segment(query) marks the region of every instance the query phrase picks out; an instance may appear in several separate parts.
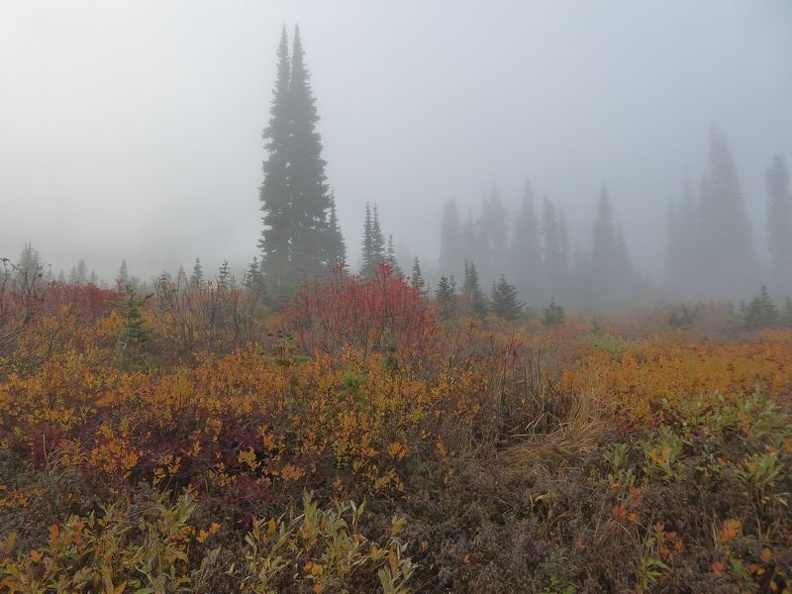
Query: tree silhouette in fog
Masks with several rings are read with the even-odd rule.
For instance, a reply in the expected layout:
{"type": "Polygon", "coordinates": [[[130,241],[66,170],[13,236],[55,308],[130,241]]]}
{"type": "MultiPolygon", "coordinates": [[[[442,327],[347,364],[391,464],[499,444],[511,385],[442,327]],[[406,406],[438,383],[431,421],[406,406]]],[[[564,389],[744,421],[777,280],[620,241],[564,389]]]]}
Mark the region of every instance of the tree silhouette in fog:
{"type": "Polygon", "coordinates": [[[318,116],[310,84],[310,75],[305,63],[299,28],[295,27],[291,59],[289,55],[288,37],[284,27],[277,52],[278,64],[268,127],[263,131],[268,156],[263,165],[264,181],[259,191],[264,227],[259,245],[262,252],[261,270],[267,282],[278,296],[288,294],[302,279],[326,272],[343,260],[345,252],[335,213],[334,199],[326,183],[325,162],[321,156],[322,149],[321,138],[316,129],[318,116]]]}

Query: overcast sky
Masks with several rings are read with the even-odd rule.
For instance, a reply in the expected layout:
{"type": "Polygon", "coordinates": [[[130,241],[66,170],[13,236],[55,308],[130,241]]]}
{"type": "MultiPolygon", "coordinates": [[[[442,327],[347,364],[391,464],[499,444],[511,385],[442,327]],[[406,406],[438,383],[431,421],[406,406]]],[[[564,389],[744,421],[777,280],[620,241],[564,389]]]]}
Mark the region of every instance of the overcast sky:
{"type": "Polygon", "coordinates": [[[80,258],[109,281],[125,257],[132,273],[143,278],[202,259],[210,269],[226,258],[239,267],[253,259],[261,230],[258,196],[264,152],[261,133],[268,120],[280,28],[299,24],[319,114],[327,171],[352,261],[357,259],[366,200],[378,202],[384,231],[393,233],[398,247],[429,260],[437,257],[442,202],[455,195],[464,214],[474,208],[495,180],[505,201],[517,202],[527,176],[537,193],[564,205],[576,243],[586,247],[599,189],[605,182],[638,264],[653,269],[662,261],[667,200],[680,197],[685,170],[695,178],[706,165],[709,125],[719,124],[730,142],[761,247],[763,242],[764,172],[774,154],[792,155],[792,0],[668,0],[428,2],[180,0],[1,0],[0,19],[0,255],[16,257],[29,240],[55,271],[71,268],[80,258]]]}

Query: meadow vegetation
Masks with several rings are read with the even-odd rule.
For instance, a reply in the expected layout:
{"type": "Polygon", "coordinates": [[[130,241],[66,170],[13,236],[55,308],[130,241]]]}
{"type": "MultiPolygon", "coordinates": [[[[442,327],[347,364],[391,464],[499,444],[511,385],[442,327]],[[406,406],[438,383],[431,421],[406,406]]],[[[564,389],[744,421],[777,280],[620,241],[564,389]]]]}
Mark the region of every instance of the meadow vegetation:
{"type": "Polygon", "coordinates": [[[306,283],[288,305],[265,315],[252,292],[213,284],[157,297],[53,284],[37,292],[35,313],[22,326],[13,317],[29,311],[5,294],[4,323],[15,331],[0,348],[0,590],[10,592],[505,592],[568,593],[791,592],[792,571],[792,473],[792,330],[734,324],[735,310],[720,304],[647,309],[609,320],[557,315],[552,320],[457,317],[441,319],[422,290],[384,267],[367,280],[338,271],[330,281],[306,283]]]}

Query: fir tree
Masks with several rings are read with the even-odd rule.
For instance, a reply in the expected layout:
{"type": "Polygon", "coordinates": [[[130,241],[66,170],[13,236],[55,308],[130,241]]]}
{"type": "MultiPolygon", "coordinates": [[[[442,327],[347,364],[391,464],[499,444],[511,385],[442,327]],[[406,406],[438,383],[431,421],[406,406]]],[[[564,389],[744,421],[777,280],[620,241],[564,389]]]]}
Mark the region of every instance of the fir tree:
{"type": "Polygon", "coordinates": [[[519,301],[518,292],[515,286],[507,282],[505,275],[501,274],[498,283],[493,282],[490,301],[492,313],[506,320],[511,321],[518,319],[522,314],[524,305],[519,301]]]}
{"type": "Polygon", "coordinates": [[[385,260],[391,268],[393,274],[398,275],[403,275],[403,272],[396,256],[394,243],[392,234],[388,234],[388,238],[386,252],[386,256],[385,260]]]}
{"type": "Polygon", "coordinates": [[[556,303],[554,298],[552,296],[549,305],[543,310],[542,323],[548,327],[558,327],[563,325],[565,320],[565,312],[563,306],[556,303]]]}
{"type": "Polygon", "coordinates": [[[375,203],[373,207],[372,232],[372,255],[376,262],[375,267],[382,263],[386,258],[386,246],[384,236],[381,227],[378,211],[378,205],[375,203]]]}
{"type": "Polygon", "coordinates": [[[555,205],[545,196],[543,201],[542,218],[542,233],[543,243],[542,247],[543,259],[543,271],[542,276],[545,287],[545,294],[550,294],[562,290],[567,268],[567,261],[565,231],[565,226],[561,224],[555,205]]]}
{"type": "Polygon", "coordinates": [[[265,281],[258,258],[254,256],[253,260],[249,265],[245,273],[244,282],[244,286],[247,291],[248,297],[248,311],[255,317],[260,317],[267,311],[269,304],[269,296],[265,281]]]}
{"type": "Polygon", "coordinates": [[[516,220],[511,248],[511,264],[510,268],[512,275],[517,281],[523,295],[527,295],[534,299],[538,299],[543,282],[542,275],[542,253],[540,226],[535,210],[533,193],[529,181],[526,182],[520,209],[516,220]]]}
{"type": "Polygon", "coordinates": [[[690,185],[689,179],[685,178],[683,197],[677,206],[670,204],[668,218],[668,238],[666,262],[666,284],[673,293],[683,298],[688,299],[703,296],[700,286],[702,274],[701,263],[701,240],[699,220],[696,203],[690,185]]]}
{"type": "Polygon", "coordinates": [[[88,282],[88,270],[84,259],[81,259],[76,266],[73,266],[70,272],[68,282],[70,285],[77,286],[85,286],[88,282]]]}
{"type": "MultiPolygon", "coordinates": [[[[480,255],[479,249],[481,244],[479,228],[477,223],[473,216],[472,212],[469,208],[466,221],[462,226],[460,231],[461,243],[459,255],[460,260],[468,259],[469,260],[480,255]]],[[[458,268],[458,261],[456,265],[458,268]]]]}
{"type": "Polygon", "coordinates": [[[42,266],[38,250],[34,249],[31,242],[26,242],[20,255],[16,267],[16,280],[27,287],[37,287],[41,284],[43,279],[42,266]]]}
{"type": "Polygon", "coordinates": [[[331,268],[343,264],[346,260],[346,246],[340,228],[338,220],[334,193],[330,194],[330,207],[328,224],[329,228],[329,232],[327,244],[325,248],[326,252],[324,259],[331,268]]]}
{"type": "Polygon", "coordinates": [[[81,259],[77,265],[77,285],[83,286],[87,284],[88,280],[88,271],[87,266],[85,260],[81,259]]]}
{"type": "Polygon", "coordinates": [[[129,276],[127,263],[125,259],[123,259],[120,266],[118,273],[115,279],[116,287],[120,290],[124,288],[129,282],[129,276]]]}
{"type": "Polygon", "coordinates": [[[177,285],[182,292],[187,286],[188,284],[188,278],[184,268],[181,264],[177,270],[176,281],[177,285]]]}
{"type": "Polygon", "coordinates": [[[452,277],[442,275],[439,281],[434,295],[437,306],[439,316],[442,321],[447,321],[455,317],[457,312],[457,302],[456,287],[452,277]]]}
{"type": "Polygon", "coordinates": [[[412,272],[411,279],[411,285],[417,288],[423,293],[427,288],[426,282],[423,276],[419,259],[416,255],[413,260],[412,272]]]}
{"type": "Polygon", "coordinates": [[[227,291],[231,285],[231,273],[229,263],[226,258],[222,263],[218,271],[217,282],[217,286],[219,290],[223,290],[227,291]]]}
{"type": "Polygon", "coordinates": [[[606,188],[603,186],[598,203],[598,214],[594,224],[592,240],[592,266],[594,274],[609,281],[615,276],[616,270],[617,232],[612,209],[606,188]]]}
{"type": "Polygon", "coordinates": [[[176,299],[178,295],[178,291],[177,286],[171,276],[167,271],[163,271],[154,281],[154,289],[156,296],[156,305],[157,311],[162,312],[172,311],[176,304],[176,299]]]}
{"type": "Polygon", "coordinates": [[[291,76],[288,91],[290,119],[288,178],[292,205],[291,217],[294,224],[294,234],[291,239],[292,257],[292,266],[310,277],[330,270],[336,263],[328,262],[322,258],[330,251],[332,235],[328,220],[331,208],[330,194],[326,182],[325,167],[326,163],[321,156],[322,147],[321,138],[316,128],[319,119],[310,85],[310,75],[304,61],[304,54],[298,26],[296,26],[293,43],[291,76]]]}
{"type": "Polygon", "coordinates": [[[189,279],[190,286],[196,289],[203,289],[205,285],[205,280],[202,265],[200,259],[196,258],[193,268],[192,273],[189,279]]]}
{"type": "Polygon", "coordinates": [[[373,218],[371,204],[367,201],[365,209],[363,236],[361,244],[362,258],[360,273],[363,276],[368,276],[376,265],[374,261],[373,218]]]}
{"type": "Polygon", "coordinates": [[[138,297],[133,288],[129,284],[126,288],[126,295],[124,301],[119,304],[123,311],[124,325],[118,339],[119,364],[123,370],[128,371],[148,367],[147,348],[152,339],[152,332],[147,327],[141,312],[141,308],[153,295],[138,297]]]}
{"type": "Polygon", "coordinates": [[[594,306],[599,308],[610,307],[625,302],[630,288],[631,274],[629,259],[620,226],[616,223],[606,188],[602,188],[598,204],[598,214],[593,227],[591,261],[591,299],[594,306]]]}
{"type": "Polygon", "coordinates": [[[745,210],[744,199],[731,153],[725,137],[719,129],[712,127],[710,135],[709,173],[702,178],[702,195],[700,200],[702,249],[703,264],[702,271],[708,294],[722,296],[738,295],[744,291],[744,287],[754,284],[757,276],[758,262],[754,249],[750,221],[745,210]]]}
{"type": "Polygon", "coordinates": [[[212,292],[213,299],[210,314],[210,326],[213,338],[216,337],[216,331],[220,329],[226,329],[231,327],[238,328],[237,324],[239,311],[238,294],[235,280],[231,272],[228,261],[224,260],[219,269],[216,278],[216,291],[212,292]]]}
{"type": "Polygon", "coordinates": [[[752,329],[777,326],[782,318],[782,314],[768,292],[767,287],[763,285],[760,290],[760,294],[753,299],[748,305],[741,303],[741,313],[745,327],[752,329]]]}
{"type": "Polygon", "coordinates": [[[366,207],[362,245],[362,257],[363,259],[360,272],[362,276],[370,276],[386,258],[384,238],[382,234],[381,227],[379,222],[378,209],[376,203],[372,208],[371,204],[367,202],[366,207]]]}
{"type": "Polygon", "coordinates": [[[259,245],[262,250],[262,268],[268,281],[282,297],[288,295],[304,276],[312,277],[328,271],[338,264],[337,260],[344,248],[337,221],[333,221],[333,201],[326,183],[325,162],[321,156],[322,147],[321,138],[316,129],[318,117],[310,85],[310,75],[305,63],[299,28],[295,27],[291,60],[289,59],[287,35],[284,28],[278,50],[278,71],[272,102],[270,123],[264,132],[268,157],[264,164],[265,177],[260,195],[264,226],[263,235],[259,245]]]}
{"type": "Polygon", "coordinates": [[[270,113],[269,126],[264,130],[263,137],[266,141],[265,147],[268,152],[268,157],[263,164],[264,180],[260,190],[260,197],[264,228],[258,245],[264,254],[266,273],[275,286],[287,285],[292,280],[290,247],[294,233],[292,214],[293,207],[289,186],[288,172],[289,158],[289,139],[291,126],[288,95],[291,70],[288,46],[288,37],[284,26],[277,52],[278,62],[277,73],[270,113]]]}
{"type": "Polygon", "coordinates": [[[474,263],[465,260],[464,265],[464,277],[463,292],[467,297],[475,316],[483,318],[488,314],[489,306],[486,296],[480,286],[478,273],[474,263]]]}
{"type": "Polygon", "coordinates": [[[246,269],[243,282],[244,286],[249,289],[255,287],[261,283],[263,283],[263,275],[261,272],[260,264],[257,257],[255,255],[252,261],[246,269]]]}
{"type": "Polygon", "coordinates": [[[479,221],[479,239],[476,257],[484,261],[485,273],[503,269],[507,262],[507,257],[509,234],[508,211],[500,197],[497,187],[494,183],[484,200],[479,221]]]}
{"type": "Polygon", "coordinates": [[[439,260],[439,267],[441,272],[445,274],[449,274],[455,271],[462,258],[462,239],[460,227],[458,211],[456,201],[453,199],[446,202],[443,209],[441,228],[441,240],[439,260]]]}

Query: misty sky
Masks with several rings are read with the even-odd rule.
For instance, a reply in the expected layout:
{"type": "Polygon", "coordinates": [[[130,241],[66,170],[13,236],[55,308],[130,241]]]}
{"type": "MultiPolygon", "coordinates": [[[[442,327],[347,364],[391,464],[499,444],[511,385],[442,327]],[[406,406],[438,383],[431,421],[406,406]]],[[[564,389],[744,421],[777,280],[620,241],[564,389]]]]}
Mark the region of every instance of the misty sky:
{"type": "Polygon", "coordinates": [[[238,268],[253,259],[261,230],[258,195],[264,153],[261,133],[268,120],[280,30],[299,23],[319,113],[327,170],[352,262],[357,260],[366,200],[378,202],[384,232],[393,232],[398,248],[431,260],[437,256],[442,202],[455,195],[465,216],[495,181],[504,199],[516,203],[528,176],[539,199],[544,194],[564,206],[574,242],[587,247],[599,189],[605,182],[638,265],[653,270],[663,261],[667,200],[680,197],[685,170],[695,179],[706,166],[709,125],[719,124],[729,140],[756,229],[757,246],[763,249],[764,171],[775,153],[792,160],[792,4],[789,0],[567,1],[301,2],[185,0],[4,0],[0,1],[0,254],[15,258],[29,240],[56,272],[69,269],[81,258],[109,282],[125,257],[132,273],[143,278],[202,259],[210,270],[226,258],[238,268]]]}

